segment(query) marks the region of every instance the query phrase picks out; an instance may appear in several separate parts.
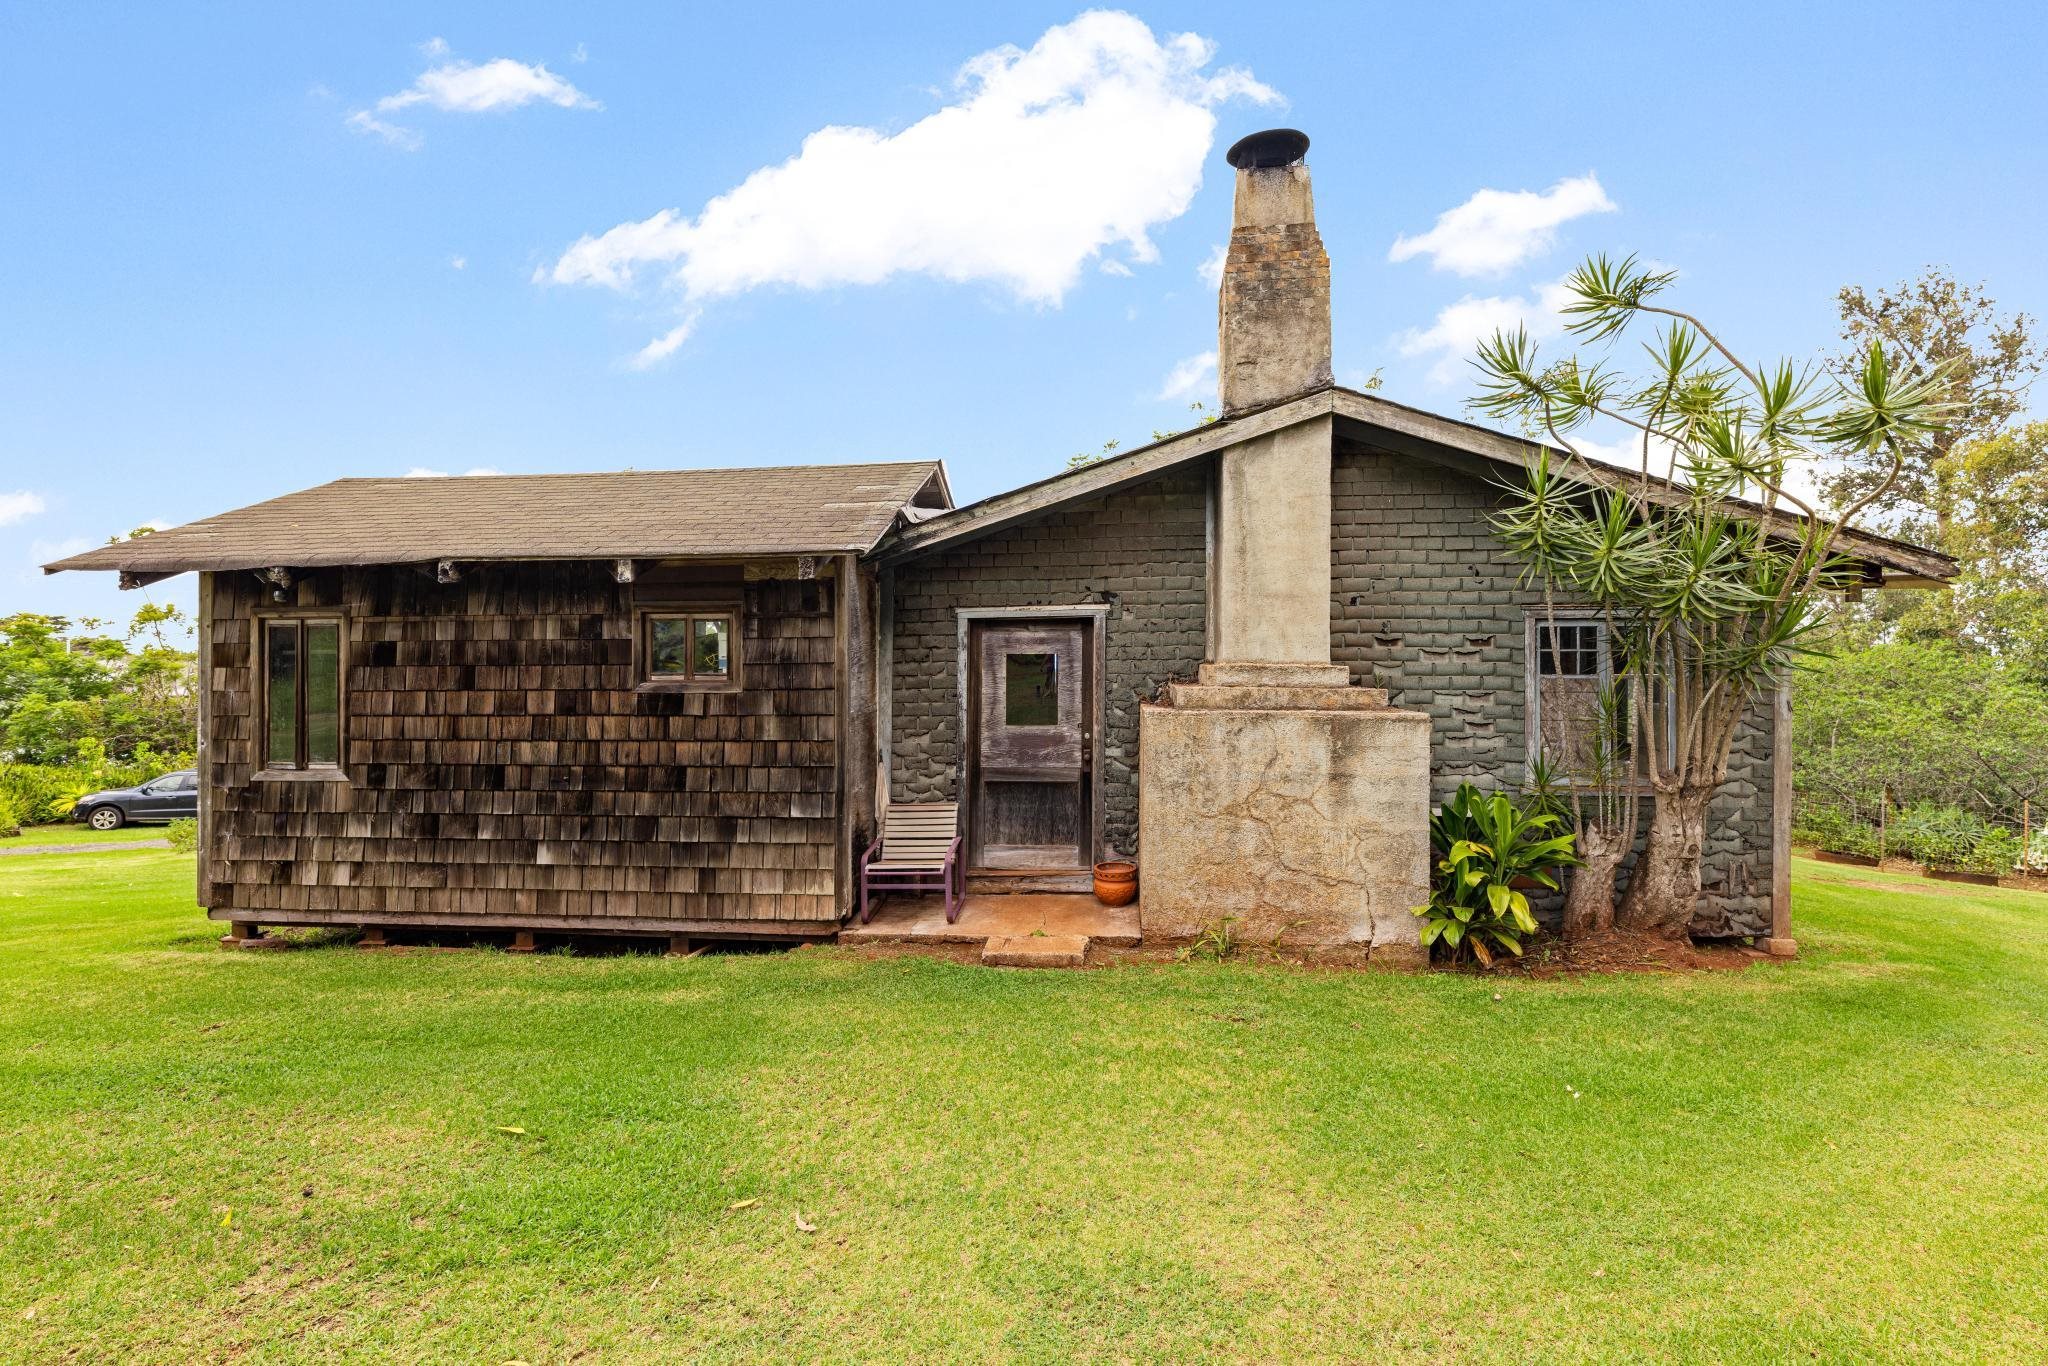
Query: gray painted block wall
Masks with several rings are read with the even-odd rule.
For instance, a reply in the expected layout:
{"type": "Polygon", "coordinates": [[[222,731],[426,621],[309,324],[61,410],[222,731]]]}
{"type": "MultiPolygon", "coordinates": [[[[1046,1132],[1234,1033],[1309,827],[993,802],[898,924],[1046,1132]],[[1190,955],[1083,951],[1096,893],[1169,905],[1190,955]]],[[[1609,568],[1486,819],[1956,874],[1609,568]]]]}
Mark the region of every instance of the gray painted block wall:
{"type": "Polygon", "coordinates": [[[1168,474],[1147,484],[1080,504],[895,569],[891,673],[890,787],[892,800],[953,800],[958,738],[957,609],[1094,604],[1118,595],[1105,623],[1106,712],[1103,743],[1104,840],[1111,850],[1136,851],[1138,704],[1172,678],[1192,678],[1204,657],[1206,621],[1206,468],[1168,474]]]}
{"type": "MultiPolygon", "coordinates": [[[[1332,655],[1351,668],[1355,682],[1388,688],[1392,705],[1429,712],[1433,722],[1433,799],[1443,801],[1465,780],[1483,788],[1520,786],[1526,771],[1527,620],[1543,606],[1540,591],[1518,585],[1519,568],[1504,556],[1488,525],[1496,475],[1468,472],[1387,452],[1342,449],[1333,472],[1332,655]]],[[[1702,875],[1706,890],[1695,932],[1719,935],[1768,934],[1771,921],[1771,723],[1766,705],[1738,733],[1727,784],[1713,803],[1702,875]]]]}
{"type": "MultiPolygon", "coordinates": [[[[955,799],[957,608],[1076,604],[1121,595],[1107,622],[1108,719],[1105,735],[1105,837],[1111,848],[1136,854],[1137,703],[1174,678],[1191,677],[1205,655],[1206,472],[1186,472],[1098,499],[895,569],[890,783],[893,800],[955,799]]],[[[1456,470],[1409,456],[1345,448],[1337,455],[1332,484],[1332,652],[1359,683],[1388,687],[1393,704],[1426,712],[1433,718],[1433,796],[1441,801],[1467,779],[1482,787],[1517,787],[1525,771],[1526,621],[1542,595],[1522,588],[1488,527],[1493,474],[1456,470]]],[[[1712,808],[1700,933],[1766,934],[1770,925],[1771,726],[1767,707],[1738,735],[1728,784],[1712,808]]]]}

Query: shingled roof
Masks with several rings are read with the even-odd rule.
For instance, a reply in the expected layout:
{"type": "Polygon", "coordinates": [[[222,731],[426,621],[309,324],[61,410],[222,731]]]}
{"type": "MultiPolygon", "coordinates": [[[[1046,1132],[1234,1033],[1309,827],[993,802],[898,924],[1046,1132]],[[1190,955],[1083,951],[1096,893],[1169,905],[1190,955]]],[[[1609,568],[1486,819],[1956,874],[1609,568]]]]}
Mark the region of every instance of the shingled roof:
{"type": "Polygon", "coordinates": [[[120,570],[135,574],[440,561],[776,556],[867,551],[889,530],[906,505],[951,506],[943,469],[937,461],[548,475],[510,475],[437,478],[347,478],[44,565],[45,570],[120,570]]]}

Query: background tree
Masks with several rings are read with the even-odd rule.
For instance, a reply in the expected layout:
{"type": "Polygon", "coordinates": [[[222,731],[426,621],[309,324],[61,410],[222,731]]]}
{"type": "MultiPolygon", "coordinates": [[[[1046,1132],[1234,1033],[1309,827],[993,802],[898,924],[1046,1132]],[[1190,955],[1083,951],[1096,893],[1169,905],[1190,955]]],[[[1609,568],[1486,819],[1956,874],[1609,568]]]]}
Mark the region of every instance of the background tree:
{"type": "Polygon", "coordinates": [[[125,637],[104,634],[104,622],[26,613],[0,619],[0,758],[52,766],[109,759],[124,763],[144,752],[173,756],[193,751],[196,735],[197,701],[194,653],[171,643],[190,633],[183,614],[174,608],[149,605],[137,612],[125,637]]]}
{"type": "Polygon", "coordinates": [[[1823,498],[1838,508],[1866,501],[1869,517],[1913,540],[1951,554],[1950,533],[1962,516],[1960,469],[1951,458],[1962,449],[2001,433],[2024,408],[2029,387],[2042,368],[2045,352],[2032,336],[2033,320],[2023,312],[2001,317],[1985,286],[1960,283],[1947,269],[1929,266],[1918,277],[1872,292],[1856,285],[1844,286],[1838,295],[1844,349],[1830,364],[1837,376],[1852,383],[1873,344],[1882,344],[1896,364],[1941,377],[1936,398],[1943,405],[1944,423],[1900,445],[1896,472],[1885,452],[1850,452],[1819,479],[1823,498]]]}
{"type": "Polygon", "coordinates": [[[1632,376],[1575,356],[1545,365],[1525,333],[1499,334],[1480,348],[1481,411],[1534,427],[1567,453],[1554,478],[1549,453],[1538,450],[1529,480],[1495,521],[1502,539],[1538,581],[1606,613],[1621,636],[1640,705],[1631,710],[1632,743],[1654,798],[1649,828],[1616,918],[1626,928],[1672,938],[1687,933],[1699,897],[1708,805],[1726,778],[1733,739],[1758,699],[1778,686],[1826,618],[1842,566],[1834,553],[1839,527],[1888,495],[1910,448],[1925,445],[1938,425],[1947,370],[1901,371],[1875,341],[1852,380],[1801,375],[1789,362],[1754,366],[1693,315],[1658,302],[1675,276],[1602,257],[1587,261],[1567,281],[1569,330],[1590,343],[1611,342],[1645,314],[1665,320],[1642,373],[1632,376]],[[1847,503],[1824,512],[1787,489],[1796,467],[1821,463],[1880,467],[1885,473],[1847,503]],[[1621,422],[1639,437],[1639,469],[1619,476],[1586,460],[1569,433],[1600,418],[1621,422]],[[1724,499],[1753,493],[1766,505],[1764,520],[1733,513],[1724,499]]]}

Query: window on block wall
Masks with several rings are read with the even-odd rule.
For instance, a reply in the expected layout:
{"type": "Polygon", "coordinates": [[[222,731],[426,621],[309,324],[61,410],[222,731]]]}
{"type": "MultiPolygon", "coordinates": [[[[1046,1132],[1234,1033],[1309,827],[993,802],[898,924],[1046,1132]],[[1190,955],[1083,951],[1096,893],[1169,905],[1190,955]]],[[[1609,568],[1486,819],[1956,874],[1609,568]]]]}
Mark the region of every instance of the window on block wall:
{"type": "MultiPolygon", "coordinates": [[[[1622,648],[1605,620],[1539,612],[1529,620],[1529,759],[1544,758],[1561,769],[1568,780],[1581,783],[1597,782],[1604,756],[1607,766],[1626,766],[1635,737],[1624,692],[1610,693],[1625,663],[1616,653],[1622,648]]],[[[1676,732],[1667,698],[1660,689],[1666,741],[1676,732]]]]}

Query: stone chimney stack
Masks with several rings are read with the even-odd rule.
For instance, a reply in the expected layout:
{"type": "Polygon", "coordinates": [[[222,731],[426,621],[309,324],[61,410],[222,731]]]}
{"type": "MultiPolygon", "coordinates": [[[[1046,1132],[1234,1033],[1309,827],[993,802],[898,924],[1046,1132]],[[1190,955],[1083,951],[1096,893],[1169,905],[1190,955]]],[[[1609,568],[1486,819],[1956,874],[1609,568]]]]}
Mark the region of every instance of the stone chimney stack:
{"type": "Polygon", "coordinates": [[[1222,413],[1227,416],[1279,402],[1333,382],[1329,260],[1315,223],[1309,172],[1303,160],[1310,140],[1297,130],[1279,129],[1252,134],[1231,146],[1226,158],[1236,170],[1233,224],[1219,297],[1219,382],[1222,413]]]}

